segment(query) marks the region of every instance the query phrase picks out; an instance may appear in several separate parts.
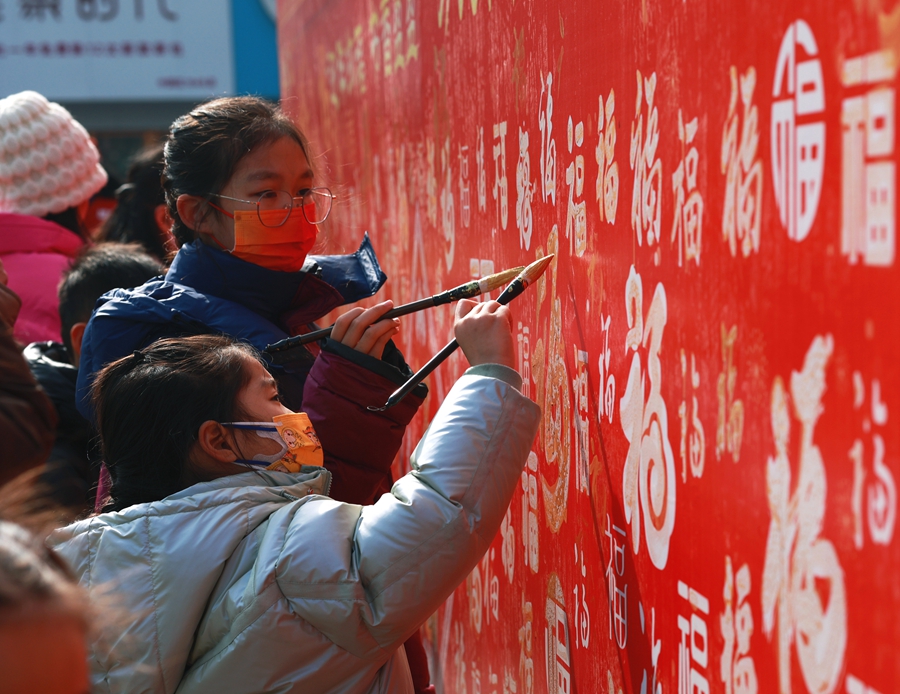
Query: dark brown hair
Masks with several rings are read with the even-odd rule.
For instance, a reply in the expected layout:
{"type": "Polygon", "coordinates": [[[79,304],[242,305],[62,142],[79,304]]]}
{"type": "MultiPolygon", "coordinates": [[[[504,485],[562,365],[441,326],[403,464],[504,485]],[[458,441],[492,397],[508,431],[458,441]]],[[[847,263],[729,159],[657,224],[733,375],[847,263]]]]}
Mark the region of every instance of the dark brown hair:
{"type": "Polygon", "coordinates": [[[164,163],[162,143],[143,148],[131,159],[125,183],[116,190],[116,207],[104,223],[97,236],[97,240],[124,243],[135,242],[141,244],[146,252],[164,263],[170,252],[166,245],[167,236],[158,227],[155,215],[156,208],[166,202],[162,179],[164,163]]]}
{"type": "MultiPolygon", "coordinates": [[[[239,162],[257,146],[289,137],[296,141],[309,159],[309,151],[302,133],[277,105],[257,97],[229,97],[207,102],[175,120],[171,127],[164,149],[165,162],[163,183],[168,211],[174,222],[172,232],[179,245],[193,241],[196,233],[179,218],[176,202],[179,196],[185,194],[203,197],[207,199],[221,191],[230,179],[239,162]]],[[[213,210],[207,206],[206,215],[213,210]]]]}
{"type": "Polygon", "coordinates": [[[190,454],[201,425],[208,420],[223,422],[242,420],[244,416],[237,404],[238,394],[249,382],[248,360],[260,358],[252,347],[223,336],[201,335],[191,337],[161,339],[146,348],[106,366],[98,374],[92,389],[104,461],[112,479],[110,497],[102,510],[114,512],[135,504],[160,500],[201,480],[190,461],[190,454]]]}

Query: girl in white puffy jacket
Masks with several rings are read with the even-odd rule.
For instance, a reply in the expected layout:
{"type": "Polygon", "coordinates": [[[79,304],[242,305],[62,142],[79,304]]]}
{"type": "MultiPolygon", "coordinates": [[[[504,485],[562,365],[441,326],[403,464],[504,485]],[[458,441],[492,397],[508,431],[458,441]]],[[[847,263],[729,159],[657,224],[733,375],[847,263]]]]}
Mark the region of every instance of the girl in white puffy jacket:
{"type": "Polygon", "coordinates": [[[88,589],[111,591],[134,619],[120,634],[102,639],[113,648],[94,647],[90,657],[94,689],[106,692],[412,692],[412,683],[402,644],[469,574],[498,530],[534,438],[540,417],[539,407],[519,393],[508,310],[494,302],[458,305],[455,333],[472,367],[454,385],[412,457],[412,471],[371,507],[339,503],[327,497],[330,475],[324,468],[306,467],[297,474],[247,468],[284,450],[263,424],[284,413],[274,382],[250,348],[221,337],[203,336],[160,341],[108,366],[97,378],[94,393],[105,460],[114,482],[105,512],[55,532],[50,542],[88,589]]]}

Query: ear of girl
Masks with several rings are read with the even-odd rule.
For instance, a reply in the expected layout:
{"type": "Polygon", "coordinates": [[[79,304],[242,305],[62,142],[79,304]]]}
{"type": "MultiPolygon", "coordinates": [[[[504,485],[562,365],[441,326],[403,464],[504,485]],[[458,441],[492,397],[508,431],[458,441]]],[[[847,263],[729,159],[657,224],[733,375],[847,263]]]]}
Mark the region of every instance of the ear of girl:
{"type": "MultiPolygon", "coordinates": [[[[270,456],[278,453],[282,449],[274,439],[256,435],[255,431],[225,426],[222,422],[207,420],[200,425],[194,446],[190,455],[192,465],[204,471],[208,477],[218,477],[247,471],[247,467],[236,461],[253,460],[257,455],[270,456]]],[[[276,382],[260,362],[254,359],[246,359],[243,366],[247,373],[246,384],[237,394],[235,410],[245,414],[246,421],[259,422],[270,422],[277,416],[291,412],[280,402],[276,382]]]]}

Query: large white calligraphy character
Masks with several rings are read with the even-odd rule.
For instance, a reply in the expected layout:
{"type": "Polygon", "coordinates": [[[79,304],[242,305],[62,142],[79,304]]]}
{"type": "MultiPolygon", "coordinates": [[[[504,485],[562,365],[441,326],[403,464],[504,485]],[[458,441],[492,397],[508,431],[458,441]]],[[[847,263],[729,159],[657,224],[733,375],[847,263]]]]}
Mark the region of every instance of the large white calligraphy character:
{"type": "Polygon", "coordinates": [[[657,284],[645,323],[643,319],[643,295],[641,278],[632,265],[626,285],[626,310],[629,330],[626,336],[626,352],[634,351],[625,393],[620,401],[620,418],[622,427],[629,444],[623,475],[623,496],[626,520],[632,524],[633,551],[638,553],[641,531],[641,511],[646,527],[646,543],[652,564],[661,570],[666,567],[671,536],[674,528],[676,495],[674,459],[668,435],[667,407],[661,393],[661,366],[659,356],[667,315],[666,293],[662,284],[657,284]],[[639,349],[646,348],[646,363],[642,365],[639,349]],[[649,392],[645,393],[645,383],[649,376],[649,392]]]}
{"type": "Polygon", "coordinates": [[[815,337],[806,355],[802,371],[791,373],[789,397],[781,378],[777,376],[772,387],[771,416],[776,454],[767,461],[767,484],[769,504],[772,515],[768,533],[762,585],[763,628],[770,640],[777,622],[780,693],[791,694],[791,644],[796,644],[797,656],[807,689],[814,694],[830,694],[835,691],[842,670],[847,639],[846,595],[843,571],[832,543],[820,537],[825,513],[826,493],[825,469],[820,450],[813,440],[816,424],[822,412],[822,397],[825,390],[825,370],[833,350],[833,338],[829,335],[815,337]],[[799,471],[796,490],[791,496],[791,464],[787,453],[791,429],[790,404],[800,425],[799,448],[799,471]]]}

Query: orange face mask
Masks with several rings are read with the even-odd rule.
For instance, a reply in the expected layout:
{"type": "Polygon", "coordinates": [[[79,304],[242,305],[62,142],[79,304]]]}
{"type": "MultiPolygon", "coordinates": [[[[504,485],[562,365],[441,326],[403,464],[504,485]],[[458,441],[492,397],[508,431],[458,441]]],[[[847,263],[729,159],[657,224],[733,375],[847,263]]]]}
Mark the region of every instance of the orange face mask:
{"type": "Polygon", "coordinates": [[[229,251],[236,257],[267,269],[286,272],[295,272],[301,269],[309,252],[315,243],[318,229],[316,225],[309,223],[300,207],[293,207],[289,217],[281,226],[268,227],[261,223],[260,216],[278,219],[284,214],[280,211],[236,210],[233,214],[225,213],[234,219],[235,247],[229,251]]]}

